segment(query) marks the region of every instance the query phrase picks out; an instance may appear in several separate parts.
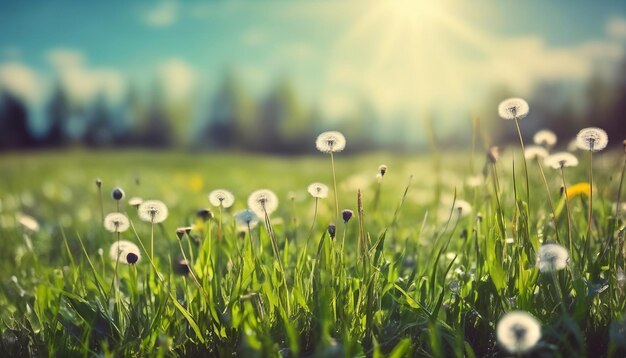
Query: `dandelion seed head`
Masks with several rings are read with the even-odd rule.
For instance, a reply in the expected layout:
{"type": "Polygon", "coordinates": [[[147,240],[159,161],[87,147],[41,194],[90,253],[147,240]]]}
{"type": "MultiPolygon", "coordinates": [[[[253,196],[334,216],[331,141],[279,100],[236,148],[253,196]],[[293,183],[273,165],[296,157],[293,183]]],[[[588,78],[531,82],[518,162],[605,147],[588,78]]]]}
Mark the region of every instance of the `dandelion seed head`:
{"type": "Polygon", "coordinates": [[[498,322],[496,331],[499,344],[511,354],[527,352],[533,348],[541,338],[541,325],[538,320],[528,313],[523,311],[512,311],[505,314],[498,322]]]}
{"type": "Polygon", "coordinates": [[[466,179],[466,183],[468,186],[473,188],[481,186],[484,182],[484,180],[482,176],[478,175],[474,176],[471,176],[466,179]]]}
{"type": "Polygon", "coordinates": [[[210,202],[212,206],[219,207],[228,208],[234,204],[235,197],[230,191],[223,189],[218,189],[211,192],[208,197],[210,202]]]}
{"type": "Polygon", "coordinates": [[[544,129],[535,133],[533,137],[533,142],[537,145],[543,146],[547,148],[552,148],[557,142],[557,137],[555,133],[550,130],[546,129],[544,129]]]}
{"type": "Polygon", "coordinates": [[[118,212],[114,212],[106,215],[104,219],[104,226],[106,230],[115,233],[120,233],[125,231],[129,229],[130,225],[128,218],[123,214],[118,212]]]}
{"type": "Polygon", "coordinates": [[[501,118],[508,120],[521,119],[527,116],[529,111],[529,105],[524,99],[520,98],[510,98],[501,102],[498,107],[498,113],[501,118]]]}
{"type": "Polygon", "coordinates": [[[343,134],[337,131],[328,131],[322,133],[317,137],[316,142],[316,147],[320,152],[327,153],[341,152],[345,148],[346,140],[343,134]]]}
{"type": "Polygon", "coordinates": [[[595,127],[589,127],[583,129],[579,131],[576,137],[576,143],[578,148],[594,152],[599,151],[607,147],[608,141],[608,135],[603,129],[595,127]]]}
{"type": "Polygon", "coordinates": [[[558,244],[551,243],[549,244],[544,244],[540,247],[537,259],[537,265],[541,273],[546,273],[556,271],[564,269],[568,265],[569,261],[569,254],[566,248],[558,244]]]}
{"type": "Polygon", "coordinates": [[[454,203],[454,209],[457,213],[459,217],[464,217],[470,214],[472,209],[471,204],[464,200],[458,199],[456,199],[454,203]]]}
{"type": "Polygon", "coordinates": [[[381,176],[381,177],[385,175],[387,171],[387,169],[388,169],[386,165],[383,164],[379,166],[378,171],[378,172],[381,176]]]}
{"type": "Polygon", "coordinates": [[[254,211],[247,209],[237,212],[234,216],[235,220],[238,227],[243,229],[247,229],[248,227],[253,228],[257,226],[258,222],[258,217],[254,211]]]}
{"type": "Polygon", "coordinates": [[[137,208],[143,201],[143,199],[139,197],[132,197],[128,200],[128,204],[137,208]]]}
{"type": "Polygon", "coordinates": [[[538,159],[543,159],[550,155],[549,154],[547,150],[543,147],[538,145],[530,145],[532,146],[527,146],[525,149],[525,158],[529,160],[538,159]]]}
{"type": "Polygon", "coordinates": [[[498,160],[500,156],[499,149],[499,147],[497,146],[492,146],[488,149],[487,154],[487,159],[489,163],[495,164],[498,160]]]}
{"type": "Polygon", "coordinates": [[[111,194],[113,199],[117,201],[121,200],[124,196],[125,194],[123,190],[119,187],[117,187],[113,189],[111,194]]]}
{"type": "Polygon", "coordinates": [[[32,217],[28,215],[22,214],[18,214],[17,216],[17,220],[20,225],[26,229],[32,232],[36,232],[39,231],[40,227],[39,223],[32,217]]]}
{"type": "Polygon", "coordinates": [[[322,199],[327,197],[328,196],[329,188],[325,184],[317,182],[316,182],[309,185],[307,191],[315,198],[322,199]]]}
{"type": "Polygon", "coordinates": [[[114,242],[111,246],[109,253],[110,258],[114,261],[118,261],[119,263],[130,264],[134,264],[138,262],[141,258],[141,254],[139,248],[133,243],[129,241],[125,240],[121,240],[114,242]]]}
{"type": "Polygon", "coordinates": [[[265,214],[269,215],[277,209],[278,205],[278,199],[275,193],[270,190],[266,189],[261,189],[254,192],[249,196],[248,201],[248,207],[259,217],[265,217],[265,214]]]}
{"type": "Polygon", "coordinates": [[[148,222],[155,223],[161,223],[167,218],[168,214],[168,209],[166,205],[162,202],[158,200],[146,200],[139,205],[138,210],[138,214],[141,220],[148,222]]]}
{"type": "Polygon", "coordinates": [[[568,152],[559,152],[548,156],[544,160],[544,164],[554,169],[560,169],[566,167],[574,167],[578,165],[578,159],[572,154],[568,152]]]}

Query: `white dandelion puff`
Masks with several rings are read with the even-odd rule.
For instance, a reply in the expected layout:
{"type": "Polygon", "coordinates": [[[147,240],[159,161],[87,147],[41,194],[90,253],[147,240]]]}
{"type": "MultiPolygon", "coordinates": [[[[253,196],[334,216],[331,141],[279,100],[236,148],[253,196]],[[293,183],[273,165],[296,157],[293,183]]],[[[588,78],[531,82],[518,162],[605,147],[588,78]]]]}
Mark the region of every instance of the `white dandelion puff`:
{"type": "Polygon", "coordinates": [[[341,152],[345,148],[346,140],[343,134],[337,131],[328,131],[322,133],[317,137],[316,142],[316,147],[320,152],[327,153],[341,152]]]}
{"type": "Polygon", "coordinates": [[[128,204],[132,206],[137,207],[143,202],[143,199],[139,197],[132,197],[128,200],[128,204]]]}
{"type": "Polygon", "coordinates": [[[17,220],[20,225],[21,225],[26,229],[32,232],[36,232],[39,231],[40,227],[39,223],[33,217],[23,214],[18,214],[17,216],[17,220]]]}
{"type": "Polygon", "coordinates": [[[561,270],[568,266],[569,258],[569,254],[566,248],[558,244],[545,244],[540,247],[539,252],[537,258],[537,265],[541,273],[542,272],[551,272],[561,270]]]}
{"type": "Polygon", "coordinates": [[[322,199],[328,197],[329,187],[322,183],[316,182],[311,184],[310,184],[307,189],[308,192],[315,198],[322,199]]]}
{"type": "Polygon", "coordinates": [[[535,159],[543,159],[549,156],[549,152],[543,147],[538,145],[530,145],[532,146],[527,146],[525,149],[525,158],[530,160],[535,159]]]}
{"type": "Polygon", "coordinates": [[[114,242],[111,246],[109,253],[110,258],[114,261],[126,264],[134,264],[138,262],[141,258],[141,254],[139,248],[133,243],[129,241],[125,240],[121,240],[114,242]]]}
{"type": "Polygon", "coordinates": [[[458,216],[459,217],[464,217],[470,214],[472,209],[471,204],[464,200],[458,199],[456,199],[454,203],[454,210],[458,216]]]}
{"type": "Polygon", "coordinates": [[[147,222],[156,223],[161,223],[167,218],[168,214],[168,209],[166,205],[162,202],[158,200],[146,200],[139,205],[138,212],[140,219],[147,222]]]}
{"type": "Polygon", "coordinates": [[[477,176],[471,176],[466,179],[466,185],[473,188],[481,186],[484,182],[484,177],[479,175],[475,175],[477,176]]]}
{"type": "Polygon", "coordinates": [[[537,145],[543,146],[547,148],[552,148],[557,142],[557,137],[555,133],[550,130],[546,129],[544,129],[535,133],[533,137],[533,142],[537,145]]]}
{"type": "Polygon", "coordinates": [[[258,216],[252,210],[246,209],[235,213],[234,217],[236,222],[237,227],[247,229],[249,226],[251,229],[257,226],[258,222],[258,216]]]}
{"type": "Polygon", "coordinates": [[[572,154],[568,152],[560,152],[550,155],[544,159],[544,164],[554,169],[560,169],[566,167],[574,167],[578,165],[578,159],[572,154]]]}
{"type": "Polygon", "coordinates": [[[233,205],[235,198],[233,194],[229,191],[224,189],[218,189],[211,192],[208,197],[210,202],[212,206],[219,207],[228,208],[233,205]]]}
{"type": "Polygon", "coordinates": [[[129,229],[130,225],[128,218],[124,214],[116,212],[114,212],[106,215],[104,219],[104,225],[105,229],[111,232],[116,233],[120,233],[125,231],[129,229]]]}
{"type": "Polygon", "coordinates": [[[528,313],[523,311],[512,311],[505,314],[499,321],[497,325],[497,338],[500,345],[510,353],[523,353],[532,349],[538,342],[541,338],[541,325],[538,320],[528,313]]]}
{"type": "Polygon", "coordinates": [[[581,149],[590,151],[594,152],[602,150],[607,146],[608,142],[608,135],[603,129],[595,127],[588,127],[590,128],[585,128],[579,131],[576,138],[577,147],[581,149]]]}
{"type": "Polygon", "coordinates": [[[256,191],[251,194],[248,199],[248,206],[257,216],[261,217],[265,217],[266,213],[268,216],[276,210],[278,206],[278,199],[275,193],[270,190],[266,189],[261,189],[256,191]]]}
{"type": "Polygon", "coordinates": [[[501,102],[498,107],[498,112],[500,117],[504,119],[510,120],[517,119],[521,119],[527,116],[529,112],[529,105],[524,99],[520,98],[510,98],[501,102]]]}

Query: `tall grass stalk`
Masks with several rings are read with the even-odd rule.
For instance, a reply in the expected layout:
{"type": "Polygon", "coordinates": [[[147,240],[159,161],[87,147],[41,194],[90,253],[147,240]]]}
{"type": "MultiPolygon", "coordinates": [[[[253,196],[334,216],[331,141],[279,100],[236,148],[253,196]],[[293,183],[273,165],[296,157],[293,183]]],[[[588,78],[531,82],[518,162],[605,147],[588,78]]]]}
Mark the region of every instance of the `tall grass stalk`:
{"type": "Polygon", "coordinates": [[[556,214],[552,198],[550,192],[549,188],[541,162],[538,156],[535,156],[535,159],[540,171],[541,177],[545,187],[546,191],[546,195],[551,209],[552,217],[552,221],[554,226],[556,238],[557,238],[557,242],[561,242],[559,234],[559,230],[556,219],[556,214]]]}

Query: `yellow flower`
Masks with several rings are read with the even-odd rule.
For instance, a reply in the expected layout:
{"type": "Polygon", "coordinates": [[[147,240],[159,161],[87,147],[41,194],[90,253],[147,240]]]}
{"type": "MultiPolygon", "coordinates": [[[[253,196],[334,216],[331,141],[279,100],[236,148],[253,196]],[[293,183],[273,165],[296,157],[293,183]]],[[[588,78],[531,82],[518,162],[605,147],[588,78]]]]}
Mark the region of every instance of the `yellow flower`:
{"type": "Polygon", "coordinates": [[[583,182],[567,187],[567,196],[570,201],[571,199],[575,197],[581,195],[585,194],[583,195],[589,196],[590,194],[590,184],[587,182],[583,182]]]}
{"type": "Polygon", "coordinates": [[[203,189],[204,183],[202,177],[198,174],[192,174],[188,180],[188,186],[191,190],[195,192],[199,192],[203,189]]]}

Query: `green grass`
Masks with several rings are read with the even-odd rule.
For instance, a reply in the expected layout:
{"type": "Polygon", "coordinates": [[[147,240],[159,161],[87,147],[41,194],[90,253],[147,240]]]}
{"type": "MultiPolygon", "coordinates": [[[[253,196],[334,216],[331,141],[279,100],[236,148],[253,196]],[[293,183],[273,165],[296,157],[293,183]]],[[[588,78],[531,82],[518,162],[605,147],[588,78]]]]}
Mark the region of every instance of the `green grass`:
{"type": "MultiPolygon", "coordinates": [[[[594,155],[594,227],[587,239],[588,196],[577,195],[570,202],[574,248],[568,267],[552,276],[538,272],[535,257],[542,242],[556,241],[556,229],[566,248],[567,222],[559,172],[545,167],[548,185],[558,213],[554,227],[544,185],[534,161],[528,161],[531,208],[526,205],[525,178],[520,161],[513,162],[511,151],[500,159],[482,184],[470,188],[466,179],[482,173],[482,154],[472,160],[467,153],[443,153],[434,157],[378,154],[352,157],[336,155],[339,210],[352,209],[356,215],[347,223],[336,223],[333,193],[320,201],[313,232],[307,244],[316,202],[305,190],[315,180],[333,186],[328,155],[280,158],[248,155],[130,152],[12,154],[0,157],[0,310],[1,350],[4,356],[243,356],[507,356],[495,339],[497,320],[508,310],[525,310],[542,323],[542,338],[531,354],[535,356],[626,356],[626,305],[624,281],[618,281],[618,271],[624,269],[622,218],[615,218],[613,204],[616,200],[623,158],[617,152],[594,155]],[[142,259],[136,266],[118,265],[119,287],[114,281],[115,264],[107,254],[116,237],[103,229],[96,177],[103,180],[104,213],[116,211],[110,192],[117,185],[127,192],[121,206],[132,222],[132,229],[121,234],[121,238],[143,245],[142,259]],[[248,194],[263,187],[276,191],[281,203],[270,219],[277,245],[274,249],[264,220],[250,232],[237,230],[232,214],[246,207],[248,194]],[[140,221],[134,208],[125,203],[130,196],[163,200],[171,210],[166,222],[155,227],[155,261],[150,262],[150,224],[140,221]],[[208,207],[207,193],[216,188],[230,189],[236,196],[235,206],[223,212],[224,233],[218,241],[218,217],[199,226],[195,210],[208,207]],[[195,275],[175,275],[172,265],[183,248],[195,275]],[[197,244],[176,237],[175,228],[196,223],[197,244]],[[455,196],[472,204],[471,214],[458,218],[451,205],[455,196]],[[42,228],[32,233],[16,221],[20,213],[34,217],[42,228]],[[374,178],[379,164],[390,167],[380,186],[374,178]],[[338,226],[334,241],[326,232],[330,222],[338,226]],[[362,192],[362,214],[357,206],[358,190],[362,192]],[[493,185],[493,170],[497,171],[499,185],[493,185]]],[[[580,167],[566,169],[568,186],[588,180],[587,153],[579,153],[580,167]]]]}

